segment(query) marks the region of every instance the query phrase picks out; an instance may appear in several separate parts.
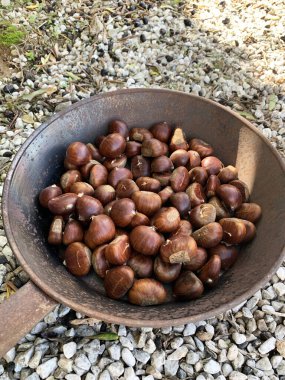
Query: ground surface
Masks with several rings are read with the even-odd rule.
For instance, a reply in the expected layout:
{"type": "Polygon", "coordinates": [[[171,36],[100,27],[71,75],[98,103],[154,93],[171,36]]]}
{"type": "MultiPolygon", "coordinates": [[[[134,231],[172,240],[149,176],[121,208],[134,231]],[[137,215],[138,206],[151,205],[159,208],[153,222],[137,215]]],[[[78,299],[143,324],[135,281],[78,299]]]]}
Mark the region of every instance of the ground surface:
{"type": "MultiPolygon", "coordinates": [[[[2,0],[0,10],[0,81],[0,193],[10,163],[15,153],[29,135],[49,116],[79,100],[100,92],[129,87],[162,87],[189,92],[213,99],[229,107],[250,120],[284,156],[285,116],[285,83],[284,60],[285,34],[284,26],[285,16],[283,0],[237,1],[158,1],[154,2],[116,1],[57,1],[35,2],[24,0],[9,4],[9,0],[2,0]],[[9,41],[17,44],[9,47],[9,41]],[[7,34],[7,25],[12,25],[7,34]]],[[[210,320],[179,327],[155,330],[149,329],[127,329],[123,326],[115,326],[98,323],[93,326],[86,325],[84,317],[62,306],[49,315],[0,361],[0,379],[36,380],[40,378],[76,380],[140,379],[214,379],[285,379],[285,284],[285,268],[281,267],[266,286],[242,306],[210,320]],[[119,341],[100,341],[87,338],[100,331],[111,331],[119,334],[119,341]]],[[[0,219],[0,303],[29,279],[18,265],[8,245],[0,219]]]]}

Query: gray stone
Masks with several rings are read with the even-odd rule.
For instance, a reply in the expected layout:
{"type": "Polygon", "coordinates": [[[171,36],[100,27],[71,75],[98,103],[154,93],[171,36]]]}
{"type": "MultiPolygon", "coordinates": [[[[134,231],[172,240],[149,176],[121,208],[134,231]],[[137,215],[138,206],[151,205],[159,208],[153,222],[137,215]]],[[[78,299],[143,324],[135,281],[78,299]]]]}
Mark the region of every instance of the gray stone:
{"type": "Polygon", "coordinates": [[[196,331],[196,325],[192,323],[189,323],[189,325],[188,323],[183,331],[183,335],[186,336],[194,335],[196,331]]]}
{"type": "Polygon", "coordinates": [[[54,372],[57,367],[58,358],[53,358],[51,359],[50,359],[38,366],[38,367],[36,370],[37,374],[43,379],[45,379],[54,372]]]}
{"type": "Polygon", "coordinates": [[[102,357],[99,362],[98,365],[98,367],[102,370],[108,365],[112,363],[113,361],[113,360],[107,357],[102,357]]]}
{"type": "Polygon", "coordinates": [[[31,334],[34,334],[35,335],[40,333],[45,329],[47,328],[47,324],[44,322],[43,321],[39,322],[31,331],[31,334]]]}
{"type": "Polygon", "coordinates": [[[153,376],[153,378],[158,379],[162,379],[162,375],[160,371],[151,365],[146,368],[146,373],[153,376]]]}
{"type": "Polygon", "coordinates": [[[119,325],[119,328],[117,334],[120,336],[125,336],[127,335],[127,331],[125,326],[123,325],[119,325]]]}
{"type": "Polygon", "coordinates": [[[104,370],[99,376],[99,379],[97,380],[111,380],[110,374],[109,374],[108,370],[104,370]]]}
{"type": "Polygon", "coordinates": [[[34,347],[31,347],[31,348],[24,352],[19,353],[15,358],[15,363],[19,365],[24,368],[25,367],[27,367],[30,360],[34,352],[34,347]]]}
{"type": "Polygon", "coordinates": [[[194,373],[194,371],[193,366],[186,363],[182,363],[184,362],[180,363],[180,367],[188,376],[192,376],[194,373]]]}
{"type": "Polygon", "coordinates": [[[179,361],[177,360],[166,360],[164,366],[165,377],[166,376],[175,376],[178,370],[179,366],[179,361]]]}
{"type": "Polygon", "coordinates": [[[132,351],[134,348],[134,347],[131,341],[126,337],[122,336],[121,338],[120,336],[120,342],[122,346],[127,348],[132,351]]]}
{"type": "Polygon", "coordinates": [[[170,344],[172,349],[176,349],[182,345],[183,343],[183,338],[179,337],[177,337],[173,339],[170,344]]]}
{"type": "Polygon", "coordinates": [[[275,290],[278,296],[281,297],[285,294],[285,284],[281,282],[279,282],[275,284],[274,283],[273,287],[275,290]]]}
{"type": "Polygon", "coordinates": [[[187,355],[188,351],[187,347],[185,345],[176,349],[173,353],[169,355],[167,359],[170,360],[179,360],[183,358],[187,355]]]}
{"type": "Polygon", "coordinates": [[[272,368],[275,369],[279,366],[283,359],[281,355],[275,355],[273,356],[272,356],[270,360],[271,362],[272,368]]]}
{"type": "Polygon", "coordinates": [[[156,350],[156,346],[153,340],[151,339],[149,339],[146,343],[145,348],[144,346],[143,350],[149,353],[150,354],[151,354],[156,350]]]}
{"type": "Polygon", "coordinates": [[[256,368],[261,370],[264,371],[268,371],[272,369],[272,366],[268,357],[263,357],[265,358],[262,358],[256,362],[256,368]]]}
{"type": "Polygon", "coordinates": [[[284,267],[280,267],[277,271],[276,273],[280,280],[283,281],[285,280],[285,269],[284,267]]]}
{"type": "Polygon", "coordinates": [[[15,358],[16,354],[16,350],[14,346],[13,348],[8,351],[4,356],[3,358],[5,359],[7,363],[8,363],[12,362],[15,358]]]}
{"type": "Polygon", "coordinates": [[[27,380],[40,380],[40,379],[39,375],[35,372],[33,372],[33,373],[29,375],[26,379],[27,380]]]}
{"type": "Polygon", "coordinates": [[[206,372],[210,374],[217,374],[221,369],[220,365],[217,361],[210,359],[204,366],[205,373],[206,372]]]}
{"type": "Polygon", "coordinates": [[[133,354],[136,360],[144,364],[146,364],[150,359],[150,354],[146,352],[141,350],[136,350],[136,348],[133,352],[133,354]]]}
{"type": "Polygon", "coordinates": [[[138,375],[137,377],[133,368],[134,367],[127,367],[126,369],[125,367],[124,375],[123,379],[126,380],[139,380],[139,379],[138,375]]]}
{"type": "Polygon", "coordinates": [[[242,356],[241,352],[238,352],[238,354],[236,358],[232,361],[232,366],[233,364],[234,369],[238,369],[241,368],[244,363],[245,360],[243,354],[242,356]]]}
{"type": "Polygon", "coordinates": [[[243,374],[243,373],[236,371],[232,371],[234,372],[231,372],[229,376],[229,380],[245,380],[247,379],[247,375],[243,374]]]}
{"type": "Polygon", "coordinates": [[[124,366],[122,362],[120,361],[116,361],[108,366],[108,368],[107,368],[112,378],[112,379],[116,379],[121,376],[124,372],[124,366]]]}
{"type": "Polygon", "coordinates": [[[222,372],[225,377],[229,376],[229,375],[233,370],[232,366],[230,364],[226,363],[225,362],[222,366],[222,372]]]}
{"type": "Polygon", "coordinates": [[[151,366],[152,366],[159,371],[161,371],[163,366],[165,362],[165,351],[159,350],[158,350],[154,352],[151,357],[151,366]]]}
{"type": "Polygon", "coordinates": [[[85,371],[85,373],[88,372],[91,366],[91,364],[87,357],[83,354],[80,354],[75,358],[74,363],[75,365],[85,371]]]}
{"type": "Polygon", "coordinates": [[[125,362],[127,366],[133,367],[134,366],[136,362],[133,354],[132,353],[128,348],[124,347],[122,350],[122,358],[124,362],[125,362]]]}
{"type": "Polygon", "coordinates": [[[264,355],[271,351],[275,349],[276,343],[276,339],[273,337],[272,337],[268,339],[263,343],[262,343],[258,349],[258,350],[260,353],[260,354],[264,355]]]}
{"type": "Polygon", "coordinates": [[[108,349],[107,349],[111,358],[114,360],[119,360],[121,356],[121,350],[120,345],[116,344],[111,345],[108,349]]]}
{"type": "Polygon", "coordinates": [[[199,354],[193,351],[189,351],[189,352],[186,357],[186,363],[193,365],[197,363],[200,359],[200,358],[199,354]]]}
{"type": "Polygon", "coordinates": [[[39,365],[43,354],[40,350],[36,350],[33,356],[30,360],[28,364],[29,367],[33,369],[36,369],[39,365]]]}
{"type": "Polygon", "coordinates": [[[77,346],[75,342],[71,342],[64,344],[62,348],[63,348],[63,352],[66,358],[69,359],[73,357],[76,352],[76,350],[77,346]]]}

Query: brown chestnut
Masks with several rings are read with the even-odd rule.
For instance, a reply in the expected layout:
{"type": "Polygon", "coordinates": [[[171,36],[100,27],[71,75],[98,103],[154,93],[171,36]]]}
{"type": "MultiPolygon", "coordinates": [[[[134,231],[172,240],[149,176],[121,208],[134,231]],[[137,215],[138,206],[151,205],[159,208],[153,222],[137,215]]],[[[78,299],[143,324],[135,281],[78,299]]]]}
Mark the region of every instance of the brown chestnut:
{"type": "Polygon", "coordinates": [[[132,199],[135,204],[136,210],[148,216],[152,215],[160,209],[162,204],[161,199],[159,195],[155,193],[147,191],[137,191],[132,194],[132,199]]]}
{"type": "Polygon", "coordinates": [[[241,193],[242,197],[242,202],[248,202],[250,196],[249,189],[247,185],[247,184],[240,180],[234,180],[230,182],[229,183],[229,184],[234,186],[238,188],[238,189],[241,193]]]}
{"type": "Polygon", "coordinates": [[[107,296],[113,299],[118,299],[124,296],[132,286],[134,281],[134,273],[132,269],[128,266],[120,266],[111,269],[107,271],[104,281],[104,286],[107,296]]]}
{"type": "Polygon", "coordinates": [[[64,168],[67,170],[72,170],[77,169],[77,166],[73,164],[72,164],[68,161],[66,157],[65,156],[64,163],[64,168]]]}
{"type": "Polygon", "coordinates": [[[67,215],[72,213],[75,209],[75,205],[78,199],[78,195],[73,193],[67,193],[60,195],[49,200],[48,203],[48,207],[51,212],[56,215],[67,215]]]}
{"type": "Polygon", "coordinates": [[[186,190],[186,194],[187,194],[190,200],[190,204],[192,208],[206,202],[206,197],[203,191],[201,184],[197,183],[192,183],[186,190]]]}
{"type": "Polygon", "coordinates": [[[201,139],[195,138],[194,138],[189,141],[189,149],[192,150],[197,151],[202,159],[205,157],[210,156],[212,156],[214,151],[211,145],[210,145],[201,139]]]}
{"type": "Polygon", "coordinates": [[[179,213],[176,208],[172,207],[166,207],[168,208],[163,208],[158,211],[154,216],[152,220],[152,223],[155,228],[160,232],[165,233],[169,233],[174,231],[178,228],[180,221],[180,217],[179,213]]]}
{"type": "Polygon", "coordinates": [[[137,184],[140,190],[147,191],[155,192],[155,193],[159,192],[161,187],[160,182],[156,179],[149,177],[141,177],[136,180],[136,184],[137,184]]]}
{"type": "Polygon", "coordinates": [[[141,143],[134,141],[127,141],[126,145],[125,152],[124,152],[127,158],[130,158],[141,154],[141,143]]]}
{"type": "Polygon", "coordinates": [[[227,184],[222,184],[224,185],[219,186],[216,191],[217,196],[220,198],[225,205],[227,207],[232,211],[236,210],[237,208],[241,206],[242,202],[242,197],[240,192],[235,186],[227,184]]]}
{"type": "Polygon", "coordinates": [[[73,184],[77,182],[81,181],[81,173],[77,170],[67,170],[60,178],[60,183],[61,187],[65,193],[70,192],[70,189],[73,184]]]}
{"type": "Polygon", "coordinates": [[[76,211],[78,216],[78,220],[84,222],[88,222],[92,216],[103,214],[103,207],[100,201],[92,197],[87,195],[82,195],[84,196],[79,196],[76,205],[76,211]]]}
{"type": "Polygon", "coordinates": [[[122,155],[116,158],[106,158],[103,163],[103,164],[109,172],[115,168],[123,168],[126,166],[127,162],[127,156],[123,154],[122,155]]]}
{"type": "Polygon", "coordinates": [[[166,172],[164,173],[152,173],[152,177],[158,180],[160,183],[162,187],[167,186],[168,186],[169,182],[170,182],[170,178],[172,174],[171,172],[166,172]]]}
{"type": "Polygon", "coordinates": [[[133,140],[139,142],[143,142],[144,140],[153,138],[153,136],[151,132],[148,129],[144,128],[135,128],[137,127],[133,128],[129,131],[129,136],[130,140],[133,140]]]}
{"type": "Polygon", "coordinates": [[[212,222],[204,226],[197,230],[192,233],[192,236],[195,240],[198,246],[205,248],[210,248],[215,246],[220,243],[223,237],[223,229],[220,224],[216,222],[212,222]]]}
{"type": "Polygon", "coordinates": [[[207,261],[208,257],[207,252],[204,248],[200,247],[197,247],[197,251],[195,255],[193,256],[192,257],[190,263],[184,265],[183,267],[187,270],[192,271],[196,271],[200,269],[207,261]]]}
{"type": "Polygon", "coordinates": [[[190,178],[189,180],[189,175],[188,171],[185,167],[181,166],[180,166],[173,171],[171,176],[170,179],[170,184],[174,192],[181,192],[185,191],[185,190],[189,184],[190,178]]]}
{"type": "Polygon", "coordinates": [[[156,157],[160,156],[165,155],[168,153],[168,146],[160,141],[154,138],[152,138],[150,139],[144,140],[142,143],[141,150],[141,154],[146,157],[156,157]]]}
{"type": "Polygon", "coordinates": [[[186,220],[181,220],[178,227],[176,231],[175,231],[170,235],[171,239],[174,238],[182,236],[190,236],[192,233],[192,226],[190,222],[186,220]]]}
{"type": "Polygon", "coordinates": [[[201,167],[195,167],[189,171],[189,175],[190,183],[194,183],[195,182],[200,183],[203,187],[206,183],[208,178],[208,174],[205,168],[201,167]]]}
{"type": "Polygon", "coordinates": [[[114,237],[116,232],[114,223],[110,217],[106,215],[102,214],[102,215],[93,216],[90,224],[88,229],[85,234],[84,239],[85,243],[87,244],[89,248],[93,249],[97,246],[105,243],[111,241],[114,237]]]}
{"type": "Polygon", "coordinates": [[[107,260],[110,264],[119,265],[125,264],[128,260],[130,258],[131,252],[131,248],[129,243],[129,239],[127,235],[121,235],[117,237],[107,245],[104,251],[105,256],[107,260]]]}
{"type": "Polygon", "coordinates": [[[159,140],[164,143],[168,143],[169,140],[172,132],[172,130],[168,123],[164,121],[165,122],[161,122],[154,124],[150,129],[151,134],[152,132],[153,137],[159,140]]]}
{"type": "Polygon", "coordinates": [[[204,289],[203,283],[201,281],[194,273],[190,271],[187,271],[182,273],[176,281],[173,288],[173,293],[175,297],[179,300],[191,300],[196,299],[202,296],[204,289]]]}
{"type": "Polygon", "coordinates": [[[187,216],[190,209],[190,200],[188,196],[185,192],[176,192],[178,193],[173,193],[170,197],[170,201],[173,206],[177,209],[181,217],[185,217],[187,216]]]}
{"type": "Polygon", "coordinates": [[[135,253],[137,254],[134,255],[128,260],[127,265],[131,267],[132,268],[134,272],[136,277],[141,278],[151,277],[152,276],[153,268],[153,260],[151,256],[147,256],[142,254],[135,253]]]}
{"type": "Polygon", "coordinates": [[[91,169],[92,169],[94,165],[100,165],[100,162],[95,160],[90,160],[88,163],[80,167],[79,169],[82,176],[82,178],[87,179],[89,178],[91,169]]]}
{"type": "Polygon", "coordinates": [[[218,175],[218,179],[219,178],[221,183],[224,184],[232,181],[238,178],[238,171],[236,167],[230,165],[221,169],[218,175]]]}
{"type": "Polygon", "coordinates": [[[162,204],[166,203],[170,198],[173,193],[174,193],[172,188],[169,186],[166,187],[157,194],[160,196],[162,204]]]}
{"type": "Polygon", "coordinates": [[[186,153],[188,153],[189,160],[188,169],[190,170],[195,167],[199,167],[201,163],[201,158],[199,154],[199,153],[194,150],[190,150],[186,153]]]}
{"type": "Polygon", "coordinates": [[[185,135],[182,129],[183,128],[175,128],[175,129],[171,138],[169,147],[170,151],[171,152],[172,152],[179,149],[188,150],[188,143],[187,143],[185,135]]]}
{"type": "Polygon", "coordinates": [[[213,287],[217,282],[219,278],[221,270],[221,259],[219,255],[212,255],[205,265],[202,267],[199,273],[199,278],[202,282],[205,285],[209,287],[213,287]]]}
{"type": "Polygon", "coordinates": [[[208,198],[210,198],[216,195],[216,191],[217,189],[221,184],[219,178],[215,175],[210,175],[207,181],[205,192],[205,193],[208,198]]]}
{"type": "Polygon", "coordinates": [[[155,276],[158,280],[164,283],[169,283],[175,281],[178,277],[180,273],[182,265],[183,264],[171,264],[163,262],[161,258],[157,256],[154,261],[154,268],[153,268],[155,276]]]}
{"type": "Polygon", "coordinates": [[[150,221],[148,217],[142,213],[136,212],[131,221],[130,226],[132,228],[137,227],[135,226],[143,225],[148,226],[150,225],[150,221]]]}
{"type": "Polygon", "coordinates": [[[98,148],[93,145],[94,144],[89,143],[87,144],[86,145],[91,155],[91,159],[93,160],[97,160],[98,162],[102,162],[103,160],[103,158],[99,152],[98,148]]]}
{"type": "Polygon", "coordinates": [[[89,183],[83,182],[75,182],[70,188],[70,192],[77,194],[88,195],[90,196],[94,194],[94,189],[89,183]]]}
{"type": "Polygon", "coordinates": [[[208,203],[207,203],[196,206],[189,213],[189,220],[194,227],[199,228],[213,222],[215,222],[216,216],[216,210],[214,206],[208,203]]]}
{"type": "Polygon", "coordinates": [[[150,176],[151,172],[150,167],[150,163],[149,159],[146,158],[141,155],[137,155],[139,156],[134,156],[131,161],[131,171],[133,175],[133,178],[136,179],[142,176],[150,176]]]}
{"type": "Polygon", "coordinates": [[[174,167],[172,161],[167,156],[163,156],[163,155],[153,159],[151,163],[151,172],[162,173],[167,172],[173,170],[174,167]]]}
{"type": "Polygon", "coordinates": [[[105,244],[100,246],[96,247],[92,254],[91,262],[95,272],[101,278],[105,278],[107,270],[108,271],[110,267],[110,266],[105,257],[104,251],[107,245],[108,244],[105,244]]]}
{"type": "Polygon", "coordinates": [[[217,157],[213,156],[207,156],[209,157],[205,157],[201,162],[201,166],[208,171],[208,175],[217,175],[223,167],[224,166],[223,164],[217,157]]]}
{"type": "Polygon", "coordinates": [[[93,187],[95,189],[101,185],[107,184],[108,175],[108,171],[107,170],[104,166],[100,164],[96,164],[91,168],[90,173],[89,182],[93,187]]]}
{"type": "Polygon", "coordinates": [[[209,249],[209,252],[210,256],[217,255],[220,257],[221,261],[221,269],[226,270],[230,268],[236,261],[238,257],[239,249],[237,246],[231,246],[221,243],[216,246],[209,249]]]}
{"type": "Polygon", "coordinates": [[[177,149],[179,150],[175,150],[170,156],[170,159],[175,167],[183,166],[187,166],[187,165],[189,162],[189,155],[187,151],[182,149],[177,149]]]}
{"type": "Polygon", "coordinates": [[[219,222],[222,227],[223,231],[223,241],[228,244],[239,244],[242,242],[246,235],[246,229],[245,225],[241,219],[235,218],[224,218],[219,221],[219,222]]]}
{"type": "Polygon", "coordinates": [[[126,141],[124,137],[120,134],[118,133],[113,133],[108,135],[104,138],[100,144],[99,149],[100,154],[105,157],[110,158],[115,158],[121,156],[124,152],[126,145],[126,141]]]}
{"type": "Polygon", "coordinates": [[[230,214],[228,210],[224,207],[218,197],[213,196],[215,197],[209,198],[211,199],[207,202],[210,204],[214,206],[216,210],[216,220],[220,220],[222,218],[230,217],[230,214]]]}
{"type": "Polygon", "coordinates": [[[54,217],[49,230],[48,239],[48,243],[52,245],[58,245],[62,244],[62,238],[63,228],[63,224],[64,224],[62,216],[56,216],[54,217]]]}
{"type": "Polygon", "coordinates": [[[112,207],[110,212],[110,216],[117,227],[125,227],[129,225],[131,221],[135,214],[135,204],[131,199],[127,198],[122,198],[120,199],[115,201],[115,202],[112,207]]]}
{"type": "Polygon", "coordinates": [[[58,186],[54,184],[45,188],[42,190],[41,191],[39,195],[39,201],[42,207],[48,208],[48,202],[52,199],[62,194],[62,189],[58,186]]]}
{"type": "Polygon", "coordinates": [[[139,191],[139,188],[135,182],[136,181],[134,181],[130,179],[122,179],[124,180],[120,180],[116,188],[116,196],[119,198],[130,198],[135,191],[139,191]]]}
{"type": "Polygon", "coordinates": [[[132,173],[129,169],[125,168],[115,168],[109,173],[108,178],[108,184],[115,188],[116,188],[119,182],[124,179],[132,179],[133,177],[132,173]]]}
{"type": "Polygon", "coordinates": [[[80,223],[76,220],[70,219],[66,224],[64,229],[62,241],[64,245],[68,245],[75,242],[80,242],[82,241],[84,236],[84,232],[83,228],[80,223]]]}
{"type": "Polygon", "coordinates": [[[160,257],[164,262],[173,264],[176,263],[191,263],[192,257],[196,255],[197,249],[197,245],[195,241],[191,236],[183,235],[177,235],[179,236],[169,238],[161,245],[160,250],[160,257]]]}
{"type": "Polygon", "coordinates": [[[113,201],[112,201],[106,204],[104,208],[104,214],[108,215],[109,217],[110,215],[110,214],[113,204],[117,201],[115,200],[113,201]]]}
{"type": "Polygon", "coordinates": [[[104,139],[106,136],[104,135],[100,135],[96,137],[95,141],[95,145],[98,149],[101,143],[104,139]]]}
{"type": "Polygon", "coordinates": [[[253,223],[256,223],[259,219],[261,216],[261,208],[258,204],[254,203],[242,203],[240,207],[235,211],[235,216],[238,218],[247,220],[253,223]]]}
{"type": "Polygon", "coordinates": [[[167,293],[165,289],[161,283],[153,279],[146,278],[142,279],[135,280],[133,285],[128,294],[128,299],[130,303],[137,305],[143,306],[147,306],[161,304],[165,302],[167,297],[167,293]]]}
{"type": "Polygon", "coordinates": [[[122,135],[125,139],[127,138],[129,134],[129,130],[127,125],[124,121],[120,120],[113,120],[109,123],[108,128],[108,132],[109,134],[118,133],[122,135]]]}
{"type": "Polygon", "coordinates": [[[256,235],[256,229],[255,225],[251,222],[247,220],[243,220],[243,222],[246,228],[246,234],[242,241],[243,245],[245,243],[251,242],[249,241],[253,240],[256,235]]]}
{"type": "Polygon", "coordinates": [[[72,142],[68,147],[66,151],[66,157],[69,163],[74,165],[79,166],[83,165],[87,163],[91,160],[91,156],[90,152],[88,148],[84,143],[80,142],[72,142]]]}
{"type": "Polygon", "coordinates": [[[104,206],[114,200],[115,200],[116,196],[116,192],[114,188],[112,186],[108,185],[101,185],[97,187],[94,192],[94,197],[98,199],[101,203],[104,206]]]}
{"type": "Polygon", "coordinates": [[[89,248],[84,244],[80,242],[75,242],[70,244],[67,248],[65,252],[65,259],[66,265],[68,269],[73,275],[78,276],[82,276],[87,275],[91,267],[91,252],[89,248]]]}
{"type": "Polygon", "coordinates": [[[154,255],[158,252],[162,242],[161,236],[151,227],[141,225],[134,228],[131,232],[129,237],[131,245],[135,251],[145,255],[154,255]]]}

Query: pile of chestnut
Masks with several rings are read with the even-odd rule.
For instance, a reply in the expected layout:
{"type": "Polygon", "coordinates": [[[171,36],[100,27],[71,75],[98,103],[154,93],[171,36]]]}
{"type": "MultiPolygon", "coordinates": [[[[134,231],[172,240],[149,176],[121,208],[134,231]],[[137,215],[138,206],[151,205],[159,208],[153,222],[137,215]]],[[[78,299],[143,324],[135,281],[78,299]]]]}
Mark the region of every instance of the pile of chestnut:
{"type": "Polygon", "coordinates": [[[190,300],[200,297],[206,288],[214,287],[223,272],[233,265],[239,254],[240,247],[253,239],[256,233],[255,223],[261,216],[261,206],[249,202],[249,190],[246,184],[238,179],[238,171],[233,165],[225,166],[214,154],[213,147],[197,137],[187,141],[182,128],[172,129],[167,122],[156,123],[150,128],[129,128],[122,120],[113,120],[108,126],[108,135],[96,137],[95,143],[72,142],[67,148],[64,166],[66,170],[60,178],[60,183],[43,189],[39,197],[40,204],[54,215],[47,240],[51,245],[66,246],[63,259],[69,271],[76,276],[84,276],[93,268],[98,276],[103,279],[107,296],[116,300],[127,295],[130,303],[140,305],[156,305],[173,299],[180,300],[190,300]]]}

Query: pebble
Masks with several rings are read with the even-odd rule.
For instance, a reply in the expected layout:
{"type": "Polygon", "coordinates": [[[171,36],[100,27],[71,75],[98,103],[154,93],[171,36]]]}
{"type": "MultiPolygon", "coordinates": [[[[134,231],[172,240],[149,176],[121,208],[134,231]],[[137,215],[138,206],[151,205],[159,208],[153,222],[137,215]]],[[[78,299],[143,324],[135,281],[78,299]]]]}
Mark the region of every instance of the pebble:
{"type": "Polygon", "coordinates": [[[83,354],[80,354],[75,358],[74,363],[77,367],[85,371],[84,372],[84,373],[89,371],[91,364],[87,357],[83,354]]]}
{"type": "Polygon", "coordinates": [[[264,371],[268,371],[272,369],[272,366],[268,357],[263,357],[265,358],[262,358],[256,362],[256,368],[261,370],[264,371]]]}
{"type": "Polygon", "coordinates": [[[121,355],[121,349],[119,345],[118,344],[114,344],[112,345],[107,349],[110,355],[111,359],[116,360],[116,361],[120,359],[121,355]]]}
{"type": "Polygon", "coordinates": [[[57,367],[58,358],[53,358],[51,359],[50,359],[38,366],[36,370],[37,374],[42,378],[40,379],[45,379],[54,372],[57,367]]]}
{"type": "Polygon", "coordinates": [[[7,238],[4,236],[0,236],[0,247],[3,248],[7,243],[7,238]]]}
{"type": "Polygon", "coordinates": [[[248,378],[247,375],[246,375],[242,373],[237,371],[232,371],[234,372],[231,372],[229,376],[229,380],[246,380],[248,378]]]}
{"type": "Polygon", "coordinates": [[[176,349],[182,345],[184,341],[183,342],[183,338],[179,337],[174,338],[171,342],[170,345],[172,349],[176,349]]]}
{"type": "Polygon", "coordinates": [[[25,380],[40,380],[40,379],[39,375],[35,372],[31,374],[27,377],[26,378],[25,380]]]}
{"type": "Polygon", "coordinates": [[[63,345],[63,352],[66,358],[69,359],[73,357],[75,355],[77,346],[75,342],[70,342],[68,343],[63,345]]]}
{"type": "Polygon", "coordinates": [[[276,348],[279,354],[282,355],[283,358],[285,358],[285,340],[281,340],[283,341],[277,341],[276,344],[276,348]]]}
{"type": "Polygon", "coordinates": [[[129,349],[124,347],[122,350],[122,357],[123,361],[129,366],[132,367],[134,366],[136,362],[134,357],[132,353],[129,349]]]}
{"type": "Polygon", "coordinates": [[[196,330],[196,325],[192,323],[189,324],[188,323],[183,331],[183,336],[190,336],[195,334],[196,330]]]}
{"type": "Polygon", "coordinates": [[[149,353],[150,354],[151,354],[156,350],[156,346],[153,340],[151,339],[149,339],[146,343],[145,348],[144,346],[143,350],[149,353]]]}
{"type": "Polygon", "coordinates": [[[139,378],[140,377],[136,376],[134,369],[131,367],[127,367],[126,369],[125,367],[124,374],[124,380],[139,380],[139,378]]]}
{"type": "Polygon", "coordinates": [[[275,290],[278,296],[281,297],[285,294],[285,284],[280,282],[279,282],[275,284],[274,283],[273,287],[275,290]]]}
{"type": "Polygon", "coordinates": [[[273,337],[271,337],[263,343],[261,345],[258,349],[258,350],[260,353],[260,354],[264,355],[271,351],[275,349],[276,343],[276,339],[273,337]]]}
{"type": "Polygon", "coordinates": [[[200,358],[199,354],[193,351],[191,351],[187,354],[186,359],[186,363],[193,365],[197,363],[200,359],[200,358]]]}
{"type": "Polygon", "coordinates": [[[70,359],[66,359],[65,357],[61,357],[63,358],[60,358],[58,362],[58,366],[64,370],[64,371],[68,373],[72,372],[73,361],[70,359]]]}
{"type": "Polygon", "coordinates": [[[3,357],[6,361],[8,363],[12,362],[15,358],[16,354],[16,350],[14,346],[13,348],[8,351],[3,357]]]}
{"type": "Polygon", "coordinates": [[[239,345],[245,342],[246,342],[246,336],[242,334],[235,332],[232,334],[232,338],[235,343],[239,345]]]}
{"type": "Polygon", "coordinates": [[[182,346],[178,348],[173,352],[173,353],[168,356],[168,360],[179,360],[183,358],[187,355],[188,351],[187,347],[186,346],[182,346]]]}
{"type": "Polygon", "coordinates": [[[134,349],[133,354],[136,360],[144,364],[146,364],[150,359],[150,354],[144,351],[140,350],[135,350],[134,349]]]}
{"type": "Polygon", "coordinates": [[[165,376],[175,376],[178,370],[179,366],[179,361],[177,360],[165,360],[164,366],[164,370],[165,376]]]}
{"type": "Polygon", "coordinates": [[[31,348],[24,352],[19,353],[15,358],[15,363],[22,367],[27,367],[30,360],[34,352],[34,347],[31,347],[31,348]]]}
{"type": "Polygon", "coordinates": [[[238,355],[238,347],[234,344],[232,344],[229,348],[228,350],[227,357],[229,361],[232,361],[236,359],[238,355]]]}
{"type": "Polygon", "coordinates": [[[111,380],[111,377],[108,370],[104,370],[100,375],[98,380],[111,380]]]}
{"type": "Polygon", "coordinates": [[[204,366],[205,373],[206,372],[210,374],[217,374],[221,369],[220,365],[217,361],[210,359],[204,366]]]}
{"type": "Polygon", "coordinates": [[[116,361],[108,366],[108,368],[107,368],[110,374],[113,379],[116,379],[121,376],[124,372],[124,366],[122,362],[120,361],[116,361]]]}

